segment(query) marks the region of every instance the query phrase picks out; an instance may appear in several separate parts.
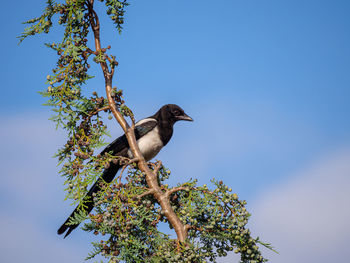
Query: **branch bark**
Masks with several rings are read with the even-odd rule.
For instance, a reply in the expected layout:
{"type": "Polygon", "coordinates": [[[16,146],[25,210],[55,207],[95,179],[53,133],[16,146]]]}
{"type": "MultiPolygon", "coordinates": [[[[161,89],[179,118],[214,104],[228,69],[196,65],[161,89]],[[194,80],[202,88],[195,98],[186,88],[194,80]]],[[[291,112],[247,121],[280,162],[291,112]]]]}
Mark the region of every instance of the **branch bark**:
{"type": "MultiPolygon", "coordinates": [[[[105,78],[105,88],[108,102],[111,112],[125,133],[127,139],[134,158],[138,159],[138,167],[144,174],[149,188],[148,193],[152,193],[160,205],[165,216],[176,231],[178,242],[183,242],[186,240],[189,228],[182,223],[172,208],[169,199],[169,192],[163,192],[158,183],[157,176],[159,168],[152,171],[145,160],[137,144],[134,132],[134,122],[131,128],[122,115],[118,110],[114,101],[111,95],[112,89],[112,81],[114,73],[114,67],[109,71],[106,61],[99,62],[105,78]]],[[[94,34],[95,46],[96,52],[101,53],[100,28],[99,18],[93,8],[94,0],[88,0],[87,3],[91,27],[94,34]]],[[[174,191],[180,190],[178,189],[174,191]]]]}

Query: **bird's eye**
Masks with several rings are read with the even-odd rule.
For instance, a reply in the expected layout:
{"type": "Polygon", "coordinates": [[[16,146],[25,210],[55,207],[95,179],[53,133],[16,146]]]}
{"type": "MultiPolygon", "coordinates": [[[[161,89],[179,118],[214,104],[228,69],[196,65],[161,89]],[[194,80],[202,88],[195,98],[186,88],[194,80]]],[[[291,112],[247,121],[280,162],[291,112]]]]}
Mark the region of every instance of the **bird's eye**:
{"type": "Polygon", "coordinates": [[[173,114],[176,116],[179,116],[181,114],[179,110],[174,110],[173,114]]]}

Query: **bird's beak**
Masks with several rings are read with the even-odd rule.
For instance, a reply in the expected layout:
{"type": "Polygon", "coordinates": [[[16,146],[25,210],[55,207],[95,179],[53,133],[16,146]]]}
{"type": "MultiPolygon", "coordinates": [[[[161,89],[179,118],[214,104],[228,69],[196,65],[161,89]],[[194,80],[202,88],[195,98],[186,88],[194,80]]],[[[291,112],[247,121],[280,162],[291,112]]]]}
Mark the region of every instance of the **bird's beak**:
{"type": "Polygon", "coordinates": [[[184,115],[178,116],[177,117],[178,120],[193,121],[193,119],[189,116],[186,114],[182,114],[184,115]]]}

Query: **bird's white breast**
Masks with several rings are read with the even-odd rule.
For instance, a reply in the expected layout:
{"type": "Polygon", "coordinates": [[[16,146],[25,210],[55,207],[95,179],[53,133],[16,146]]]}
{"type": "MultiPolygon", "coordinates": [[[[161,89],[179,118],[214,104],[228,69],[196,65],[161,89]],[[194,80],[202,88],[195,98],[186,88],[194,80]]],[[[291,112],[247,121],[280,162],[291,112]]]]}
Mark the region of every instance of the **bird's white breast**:
{"type": "MultiPolygon", "coordinates": [[[[138,146],[146,161],[148,161],[155,157],[163,147],[163,143],[160,138],[159,135],[159,131],[157,125],[156,127],[146,134],[139,139],[137,140],[138,146]]],[[[144,119],[135,125],[139,125],[144,122],[150,120],[148,119],[144,119]]],[[[132,158],[132,153],[130,149],[128,152],[129,157],[132,158]]]]}

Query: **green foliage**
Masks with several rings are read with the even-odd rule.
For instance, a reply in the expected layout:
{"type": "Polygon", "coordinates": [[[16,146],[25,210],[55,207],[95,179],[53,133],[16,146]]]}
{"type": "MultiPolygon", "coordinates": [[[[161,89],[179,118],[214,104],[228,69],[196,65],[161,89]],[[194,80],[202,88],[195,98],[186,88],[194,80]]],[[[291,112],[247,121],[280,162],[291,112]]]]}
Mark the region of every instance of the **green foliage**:
{"type": "MultiPolygon", "coordinates": [[[[161,222],[171,225],[154,196],[150,192],[144,175],[134,164],[123,179],[122,174],[110,185],[102,183],[102,190],[93,196],[95,212],[87,215],[81,210],[69,223],[74,224],[89,218],[83,229],[98,235],[108,236],[101,241],[93,244],[93,250],[86,259],[90,259],[99,254],[105,256],[111,263],[120,261],[131,262],[198,262],[215,261],[217,257],[226,256],[228,252],[233,250],[241,255],[241,262],[262,262],[266,261],[260,254],[258,243],[271,249],[270,244],[265,244],[253,237],[246,226],[250,215],[245,208],[245,201],[241,201],[223,182],[212,181],[214,188],[210,190],[206,185],[198,187],[195,179],[172,188],[165,183],[171,172],[163,167],[157,172],[158,180],[162,190],[167,193],[172,209],[189,232],[186,241],[181,243],[158,230],[161,222]]],[[[58,151],[56,155],[61,165],[60,175],[65,177],[66,198],[83,207],[88,186],[94,183],[104,169],[114,162],[127,163],[128,159],[108,154],[96,154],[96,150],[104,144],[104,136],[108,135],[107,127],[103,122],[103,112],[110,113],[108,102],[103,96],[99,96],[95,91],[82,90],[92,76],[88,74],[91,61],[104,65],[112,69],[118,64],[114,56],[106,54],[111,46],[95,50],[87,44],[91,28],[97,25],[97,15],[94,10],[93,1],[81,0],[68,0],[61,3],[49,0],[43,13],[40,17],[27,21],[28,26],[19,38],[20,42],[29,36],[41,33],[48,33],[53,24],[53,17],[58,15],[58,24],[64,27],[63,39],[58,43],[49,43],[45,44],[58,55],[57,63],[47,78],[48,88],[40,93],[48,99],[46,104],[52,108],[54,115],[51,119],[67,132],[67,141],[58,151]]],[[[129,4],[124,0],[99,0],[106,5],[106,11],[120,33],[124,22],[125,7],[129,4]]],[[[113,88],[111,95],[117,108],[125,117],[129,117],[134,121],[132,112],[124,103],[122,91],[113,88]]],[[[102,73],[106,76],[106,70],[102,73]]]]}
{"type": "Polygon", "coordinates": [[[52,21],[51,20],[53,15],[58,12],[58,6],[53,2],[55,1],[48,0],[47,3],[47,8],[46,8],[41,16],[37,18],[31,19],[23,23],[28,24],[32,26],[28,26],[19,38],[21,43],[26,37],[33,35],[41,33],[48,33],[52,25],[52,21]]]}
{"type": "MultiPolygon", "coordinates": [[[[115,0],[106,0],[105,3],[108,8],[107,9],[107,15],[109,15],[116,27],[119,33],[121,33],[122,29],[122,25],[124,22],[124,15],[125,11],[124,8],[129,5],[126,0],[121,1],[115,0]]],[[[103,0],[102,1],[100,0],[102,2],[103,0]]]]}
{"type": "Polygon", "coordinates": [[[212,180],[212,183],[217,187],[213,190],[209,190],[207,186],[197,187],[193,183],[188,191],[179,193],[177,198],[178,200],[175,209],[182,221],[191,226],[189,233],[189,239],[195,242],[200,239],[198,246],[201,249],[200,254],[204,254],[212,261],[218,256],[226,256],[228,251],[232,251],[235,246],[237,248],[235,252],[241,252],[242,263],[251,260],[255,260],[260,263],[263,259],[257,247],[256,242],[250,235],[250,230],[245,228],[250,215],[246,210],[244,206],[247,202],[239,200],[237,194],[231,194],[231,189],[224,185],[222,181],[219,182],[212,180]]]}
{"type": "MultiPolygon", "coordinates": [[[[88,74],[92,57],[92,61],[99,63],[106,60],[106,52],[110,47],[102,48],[100,52],[95,52],[88,47],[87,40],[90,30],[89,4],[84,0],[71,0],[64,3],[58,3],[54,1],[47,1],[47,6],[43,14],[39,17],[26,22],[29,26],[19,38],[22,42],[26,37],[43,32],[47,33],[52,25],[51,21],[54,15],[59,15],[58,24],[64,26],[64,34],[61,42],[44,44],[58,54],[57,65],[47,77],[48,89],[39,93],[48,99],[45,105],[52,107],[54,114],[51,119],[56,123],[57,127],[61,127],[67,131],[67,143],[57,152],[56,156],[63,165],[60,171],[61,175],[67,178],[66,183],[67,198],[74,199],[78,204],[82,201],[88,187],[99,175],[102,170],[95,167],[103,167],[108,160],[104,157],[94,157],[94,151],[104,145],[103,137],[107,134],[107,128],[100,115],[100,111],[108,106],[107,100],[103,96],[99,96],[93,91],[91,96],[85,96],[82,87],[92,76],[88,74]]],[[[121,90],[114,88],[112,95],[117,106],[122,108],[126,116],[132,116],[131,112],[124,104],[121,90]]],[[[119,10],[119,18],[123,18],[124,8],[128,3],[121,0],[115,10],[119,10]]],[[[115,66],[116,62],[112,57],[110,65],[115,66]]],[[[112,4],[106,1],[107,7],[112,4]]],[[[116,24],[120,26],[119,19],[116,24]]]]}
{"type": "MultiPolygon", "coordinates": [[[[96,208],[96,214],[90,214],[91,223],[85,224],[84,230],[91,231],[95,233],[110,236],[107,240],[100,243],[94,244],[96,251],[115,262],[122,260],[126,262],[205,262],[209,260],[214,262],[217,257],[226,256],[228,252],[234,250],[241,255],[241,262],[264,262],[258,247],[259,240],[251,237],[250,232],[246,227],[250,215],[245,208],[245,201],[239,200],[236,194],[232,194],[230,189],[221,182],[212,181],[216,189],[211,190],[206,186],[198,187],[195,181],[190,181],[177,186],[178,191],[174,192],[170,198],[172,207],[184,225],[188,225],[189,233],[186,243],[180,244],[158,230],[160,222],[169,223],[162,210],[152,195],[140,197],[147,189],[147,184],[142,173],[137,168],[129,169],[125,183],[117,182],[110,186],[106,186],[102,192],[94,197],[96,208]]],[[[173,189],[163,182],[170,176],[170,171],[162,167],[158,173],[158,177],[163,186],[164,191],[173,189]]]]}

